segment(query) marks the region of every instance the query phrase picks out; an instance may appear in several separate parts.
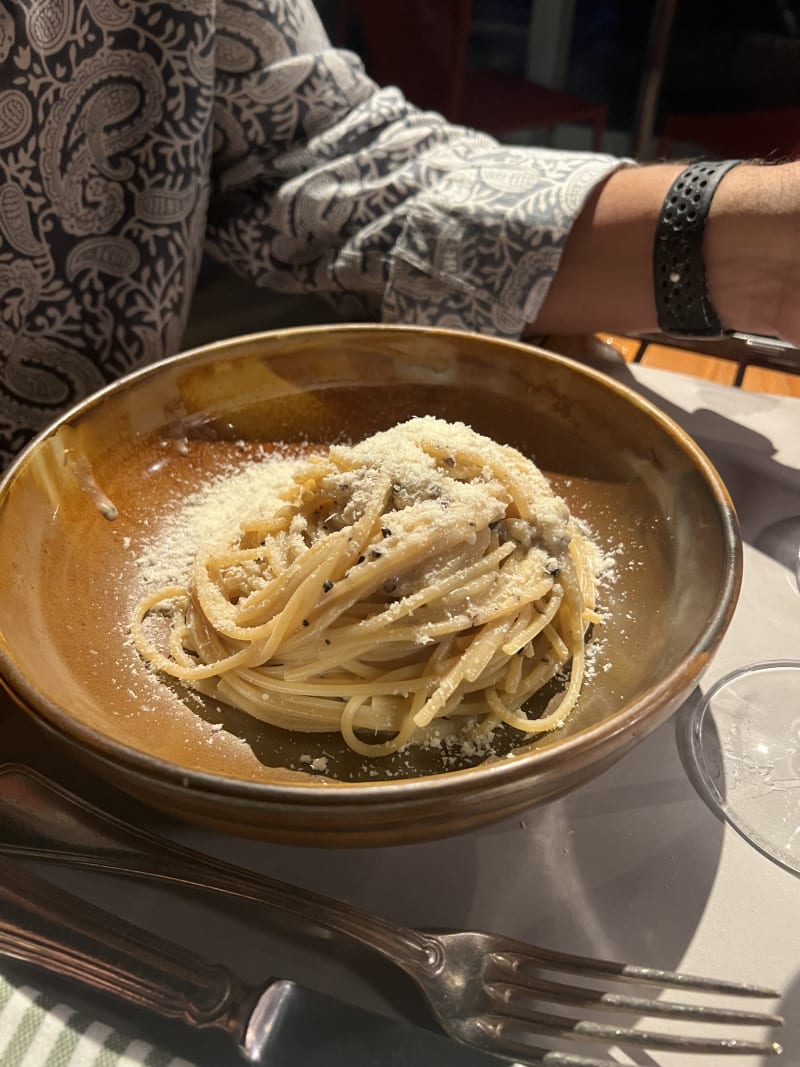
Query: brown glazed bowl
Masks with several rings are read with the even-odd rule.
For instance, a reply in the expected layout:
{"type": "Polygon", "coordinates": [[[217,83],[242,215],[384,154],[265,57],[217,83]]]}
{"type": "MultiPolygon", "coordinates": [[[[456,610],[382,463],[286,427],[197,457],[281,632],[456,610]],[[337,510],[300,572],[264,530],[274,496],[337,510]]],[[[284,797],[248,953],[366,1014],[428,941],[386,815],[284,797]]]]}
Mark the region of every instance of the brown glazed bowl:
{"type": "Polygon", "coordinates": [[[524,345],[446,330],[361,325],[291,329],[213,344],[130,375],[74,409],[19,456],[0,486],[0,677],[11,695],[43,728],[43,745],[59,745],[120,788],[171,814],[233,833],[300,845],[382,845],[434,838],[479,826],[576,788],[610,765],[674,713],[696,683],[731,620],[741,577],[741,548],[730,498],[712,466],[686,433],[635,393],[576,363],[524,345]],[[488,760],[448,764],[433,750],[369,761],[353,755],[336,736],[283,732],[163,683],[139,661],[125,630],[132,604],[141,594],[140,560],[165,516],[225,463],[259,443],[355,440],[418,413],[459,420],[534,457],[575,511],[588,521],[605,547],[616,552],[617,580],[606,589],[603,606],[609,614],[599,658],[578,705],[563,728],[488,760]],[[327,756],[328,774],[312,773],[308,757],[327,756]]]}

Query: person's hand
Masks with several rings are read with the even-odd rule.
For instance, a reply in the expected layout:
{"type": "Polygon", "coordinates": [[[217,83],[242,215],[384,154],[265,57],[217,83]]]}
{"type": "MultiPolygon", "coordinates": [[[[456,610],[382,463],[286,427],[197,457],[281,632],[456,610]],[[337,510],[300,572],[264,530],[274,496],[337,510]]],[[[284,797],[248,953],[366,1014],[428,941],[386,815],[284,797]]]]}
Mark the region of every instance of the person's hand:
{"type": "Polygon", "coordinates": [[[705,234],[704,253],[709,290],[720,320],[726,328],[743,332],[776,336],[800,346],[800,163],[770,166],[742,164],[730,171],[720,184],[712,203],[705,234]]]}
{"type": "MultiPolygon", "coordinates": [[[[651,333],[659,331],[653,292],[652,254],[656,224],[665,196],[684,163],[668,163],[642,167],[628,167],[614,172],[588,199],[569,236],[561,262],[533,328],[540,333],[592,333],[602,330],[623,334],[651,333]]],[[[707,221],[703,248],[708,288],[720,321],[727,330],[775,336],[800,345],[800,163],[774,165],[741,164],[728,172],[716,191],[707,221]]]]}

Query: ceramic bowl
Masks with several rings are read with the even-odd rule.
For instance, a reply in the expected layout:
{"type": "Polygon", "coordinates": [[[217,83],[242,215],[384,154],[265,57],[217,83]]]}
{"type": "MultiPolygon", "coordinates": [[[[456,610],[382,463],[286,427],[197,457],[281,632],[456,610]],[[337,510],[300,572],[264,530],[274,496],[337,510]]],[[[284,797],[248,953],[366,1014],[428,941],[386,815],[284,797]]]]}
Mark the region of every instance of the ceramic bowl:
{"type": "Polygon", "coordinates": [[[671,715],[696,684],[731,620],[741,578],[741,548],[730,498],[710,462],[682,430],[636,393],[595,371],[530,346],[447,330],[363,325],[290,329],[212,344],[130,375],[80,405],[28,447],[0,484],[0,676],[11,694],[42,727],[44,744],[57,745],[139,799],[190,821],[245,835],[303,845],[367,845],[411,842],[467,830],[567,792],[607,768],[671,715]],[[616,574],[603,593],[604,637],[578,706],[562,729],[487,758],[446,762],[438,752],[418,749],[381,761],[358,758],[335,736],[285,733],[162,682],[141,663],[129,640],[126,621],[141,590],[141,564],[166,517],[217,473],[261,445],[359,439],[418,413],[461,421],[532,456],[616,560],[616,574]],[[308,761],[323,754],[328,771],[314,774],[308,761]]]}

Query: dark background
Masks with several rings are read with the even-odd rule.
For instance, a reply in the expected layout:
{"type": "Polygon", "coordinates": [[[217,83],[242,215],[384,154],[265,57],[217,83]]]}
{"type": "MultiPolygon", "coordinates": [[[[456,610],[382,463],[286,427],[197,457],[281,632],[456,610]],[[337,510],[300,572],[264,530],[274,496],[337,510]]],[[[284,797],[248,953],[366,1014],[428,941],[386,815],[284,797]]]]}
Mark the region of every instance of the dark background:
{"type": "MultiPolygon", "coordinates": [[[[666,117],[676,113],[741,112],[756,109],[800,107],[800,0],[678,0],[657,104],[654,132],[657,136],[666,117]]],[[[655,0],[577,0],[566,77],[560,88],[608,105],[608,130],[632,137],[636,122],[638,97],[646,70],[647,47],[656,5],[655,0]]],[[[490,67],[523,76],[525,69],[532,0],[473,0],[468,66],[490,67]]],[[[341,0],[317,0],[317,7],[334,40],[341,42],[338,20],[341,0]]],[[[357,26],[351,27],[346,43],[360,52],[357,26]]],[[[396,0],[397,18],[402,18],[403,0],[396,0]]],[[[613,151],[625,146],[618,137],[610,146],[613,151]]],[[[374,0],[382,4],[393,0],[374,0]]]]}

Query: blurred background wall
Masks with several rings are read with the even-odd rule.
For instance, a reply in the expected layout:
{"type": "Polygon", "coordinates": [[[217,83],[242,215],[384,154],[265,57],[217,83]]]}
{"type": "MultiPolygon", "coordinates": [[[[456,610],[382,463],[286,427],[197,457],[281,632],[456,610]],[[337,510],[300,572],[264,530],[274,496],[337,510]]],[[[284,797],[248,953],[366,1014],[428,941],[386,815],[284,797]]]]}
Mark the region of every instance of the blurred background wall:
{"type": "MultiPolygon", "coordinates": [[[[474,0],[463,0],[469,11],[463,78],[468,85],[472,72],[490,70],[531,81],[542,87],[606,107],[603,147],[610,151],[648,157],[693,153],[790,156],[800,152],[800,0],[474,0]]],[[[371,68],[380,68],[381,45],[374,35],[364,33],[364,4],[356,0],[318,0],[318,8],[334,40],[356,49],[371,68]]],[[[430,26],[452,0],[367,0],[370,22],[380,10],[389,35],[402,33],[403,24],[427,16],[430,26]]],[[[567,147],[592,147],[592,134],[589,125],[569,122],[502,132],[502,140],[567,147]]],[[[419,77],[419,50],[407,49],[406,66],[419,77]]],[[[445,49],[440,22],[438,46],[445,49]]],[[[404,88],[401,68],[395,80],[404,88]]],[[[458,26],[451,20],[452,38],[458,26]]]]}

